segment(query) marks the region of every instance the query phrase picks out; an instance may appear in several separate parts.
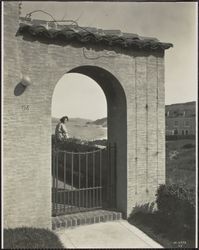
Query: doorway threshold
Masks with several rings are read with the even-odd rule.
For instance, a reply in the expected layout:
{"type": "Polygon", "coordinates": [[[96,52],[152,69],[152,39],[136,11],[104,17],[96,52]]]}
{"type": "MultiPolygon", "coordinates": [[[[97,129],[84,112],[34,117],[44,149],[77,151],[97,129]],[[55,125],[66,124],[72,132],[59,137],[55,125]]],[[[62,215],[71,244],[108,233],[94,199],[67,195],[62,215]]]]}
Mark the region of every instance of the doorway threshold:
{"type": "Polygon", "coordinates": [[[72,214],[62,215],[54,217],[52,217],[52,228],[53,230],[57,230],[65,228],[69,228],[71,229],[78,226],[91,224],[103,222],[119,220],[122,219],[122,213],[120,212],[108,210],[99,209],[99,210],[90,211],[77,213],[72,214]]]}

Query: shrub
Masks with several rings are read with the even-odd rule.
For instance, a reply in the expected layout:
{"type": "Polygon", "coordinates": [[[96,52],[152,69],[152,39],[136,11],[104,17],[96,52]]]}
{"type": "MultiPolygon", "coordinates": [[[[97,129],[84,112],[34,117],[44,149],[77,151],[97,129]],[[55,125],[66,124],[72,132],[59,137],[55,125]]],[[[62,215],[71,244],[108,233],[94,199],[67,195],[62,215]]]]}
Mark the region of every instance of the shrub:
{"type": "Polygon", "coordinates": [[[166,135],[166,141],[178,140],[187,139],[195,139],[195,135],[166,135]]]}
{"type": "Polygon", "coordinates": [[[183,145],[182,148],[187,149],[191,148],[195,148],[195,145],[190,143],[183,145]]]}
{"type": "Polygon", "coordinates": [[[171,227],[174,227],[176,230],[181,232],[184,234],[190,234],[190,235],[194,234],[195,222],[195,205],[190,194],[190,190],[189,190],[184,187],[180,185],[172,184],[174,185],[160,185],[160,186],[157,191],[157,196],[156,200],[157,204],[158,212],[163,219],[164,217],[164,221],[171,227]]]}
{"type": "MultiPolygon", "coordinates": [[[[65,141],[61,142],[60,142],[56,144],[56,148],[60,148],[58,149],[67,151],[71,152],[89,152],[98,149],[97,147],[91,144],[89,144],[89,141],[82,140],[75,138],[70,138],[65,141]]],[[[56,136],[52,135],[52,145],[54,148],[55,144],[55,137],[56,136]]]]}
{"type": "Polygon", "coordinates": [[[195,204],[193,194],[195,193],[191,190],[187,189],[182,185],[178,185],[160,185],[157,191],[156,200],[157,210],[153,210],[153,206],[149,206],[149,204],[144,204],[140,206],[136,206],[133,210],[131,214],[128,219],[130,223],[136,226],[156,241],[165,247],[170,249],[178,247],[179,242],[183,242],[183,246],[187,248],[193,248],[195,245],[195,204]]]}
{"type": "Polygon", "coordinates": [[[20,227],[22,228],[8,229],[4,229],[4,249],[64,249],[64,248],[57,235],[51,231],[46,229],[29,228],[25,227],[20,227]]]}
{"type": "Polygon", "coordinates": [[[100,140],[88,141],[88,144],[91,145],[96,145],[107,146],[107,139],[102,139],[100,140]]]}

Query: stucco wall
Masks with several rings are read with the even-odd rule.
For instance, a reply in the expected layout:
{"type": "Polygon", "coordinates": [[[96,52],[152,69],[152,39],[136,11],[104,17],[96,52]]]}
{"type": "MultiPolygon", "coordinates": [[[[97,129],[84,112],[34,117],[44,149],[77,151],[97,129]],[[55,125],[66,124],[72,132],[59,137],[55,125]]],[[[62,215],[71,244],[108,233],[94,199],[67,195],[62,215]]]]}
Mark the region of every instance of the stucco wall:
{"type": "MultiPolygon", "coordinates": [[[[164,99],[164,60],[163,55],[132,52],[128,54],[119,53],[113,58],[101,58],[94,60],[87,59],[83,56],[82,48],[41,43],[37,41],[27,41],[20,37],[15,37],[18,26],[18,15],[17,2],[4,2],[4,119],[4,227],[28,226],[43,227],[51,228],[51,101],[54,88],[59,79],[66,73],[80,66],[89,65],[104,69],[116,78],[124,91],[126,98],[126,117],[121,115],[119,106],[109,105],[109,127],[113,129],[108,133],[112,141],[116,140],[118,156],[117,163],[117,205],[119,210],[128,216],[134,206],[154,200],[157,186],[165,180],[165,140],[164,136],[165,122],[164,99]],[[20,74],[28,75],[32,82],[21,96],[14,96],[14,88],[20,80],[20,74]],[[122,135],[127,137],[127,151],[122,139],[122,135]],[[28,110],[23,106],[29,105],[28,110]]],[[[118,94],[114,79],[106,93],[111,105],[111,87],[118,94]]],[[[108,84],[107,77],[104,81],[108,84]]],[[[103,72],[99,79],[103,78],[103,72]]]]}

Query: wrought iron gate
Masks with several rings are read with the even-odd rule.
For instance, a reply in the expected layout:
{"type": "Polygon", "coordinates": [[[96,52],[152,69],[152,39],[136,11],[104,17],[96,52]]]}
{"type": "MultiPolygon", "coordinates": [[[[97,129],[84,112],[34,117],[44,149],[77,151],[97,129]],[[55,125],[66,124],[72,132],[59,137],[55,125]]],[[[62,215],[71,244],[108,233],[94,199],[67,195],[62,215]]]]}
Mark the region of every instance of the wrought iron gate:
{"type": "Polygon", "coordinates": [[[88,152],[70,152],[57,149],[54,149],[52,155],[52,215],[54,216],[64,214],[93,210],[101,208],[115,208],[116,204],[116,144],[109,144],[106,148],[88,152]]]}

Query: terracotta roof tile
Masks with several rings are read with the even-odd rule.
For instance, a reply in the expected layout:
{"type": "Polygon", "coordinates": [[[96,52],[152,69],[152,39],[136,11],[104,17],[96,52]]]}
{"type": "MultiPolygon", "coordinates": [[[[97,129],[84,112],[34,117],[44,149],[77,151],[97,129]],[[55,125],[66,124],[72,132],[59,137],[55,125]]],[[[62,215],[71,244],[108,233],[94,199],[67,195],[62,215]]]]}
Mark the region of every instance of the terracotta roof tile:
{"type": "Polygon", "coordinates": [[[41,20],[30,20],[28,21],[21,17],[21,23],[16,35],[24,35],[29,34],[36,38],[48,38],[52,44],[55,40],[59,40],[60,38],[68,44],[69,43],[76,42],[86,44],[100,44],[116,47],[124,48],[129,50],[132,49],[152,51],[162,51],[169,48],[174,46],[170,43],[161,43],[158,39],[149,37],[143,37],[136,34],[128,33],[123,33],[119,30],[104,30],[91,27],[81,27],[74,25],[61,25],[58,23],[54,23],[41,20]]]}

